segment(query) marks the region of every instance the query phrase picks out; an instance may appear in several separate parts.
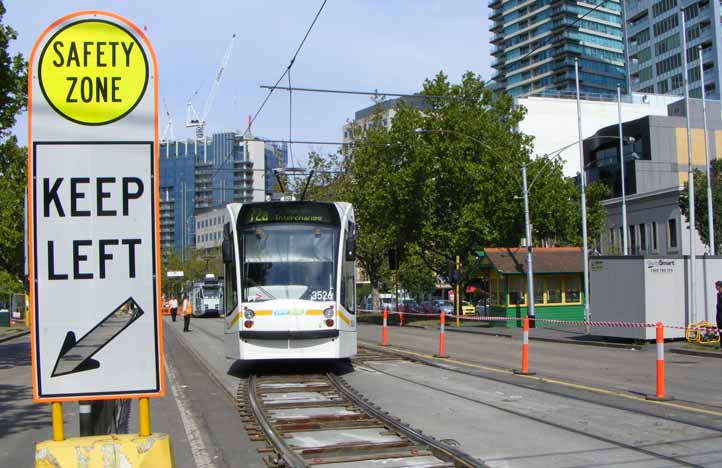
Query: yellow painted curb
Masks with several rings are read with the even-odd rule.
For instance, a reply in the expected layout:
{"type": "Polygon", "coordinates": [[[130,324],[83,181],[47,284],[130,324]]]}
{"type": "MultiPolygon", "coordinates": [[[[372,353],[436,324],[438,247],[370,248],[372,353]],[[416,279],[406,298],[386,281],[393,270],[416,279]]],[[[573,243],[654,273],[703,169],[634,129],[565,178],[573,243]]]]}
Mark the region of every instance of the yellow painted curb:
{"type": "Polygon", "coordinates": [[[70,438],[62,441],[44,441],[36,443],[35,462],[35,468],[118,468],[122,467],[135,468],[170,468],[174,466],[170,440],[167,434],[155,433],[148,436],[142,437],[137,434],[121,434],[70,438]]]}

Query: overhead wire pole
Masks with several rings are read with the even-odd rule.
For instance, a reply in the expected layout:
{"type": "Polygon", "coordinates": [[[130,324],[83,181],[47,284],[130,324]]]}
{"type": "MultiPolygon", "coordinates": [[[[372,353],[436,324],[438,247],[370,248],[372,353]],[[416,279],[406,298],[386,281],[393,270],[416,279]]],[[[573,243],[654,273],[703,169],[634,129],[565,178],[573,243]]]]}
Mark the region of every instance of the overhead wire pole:
{"type": "Polygon", "coordinates": [[[579,73],[578,59],[575,57],[575,72],[576,94],[578,125],[578,139],[580,162],[581,207],[582,221],[583,266],[584,278],[584,314],[586,325],[586,334],[590,334],[590,326],[589,287],[588,256],[587,233],[587,218],[585,188],[586,181],[585,172],[583,147],[582,124],[580,96],[579,73]]]}
{"type": "Polygon", "coordinates": [[[523,192],[526,242],[527,246],[527,297],[527,315],[530,321],[530,326],[533,322],[534,324],[535,314],[533,274],[532,253],[532,247],[531,230],[529,208],[529,192],[527,182],[527,174],[526,170],[527,166],[525,162],[521,167],[522,174],[523,192]]]}
{"type": "Polygon", "coordinates": [[[692,140],[689,113],[690,113],[688,83],[687,54],[686,31],[684,8],[680,8],[680,19],[682,42],[683,79],[685,106],[685,116],[687,132],[688,174],[688,190],[689,214],[688,218],[689,228],[689,246],[690,250],[689,257],[690,258],[688,278],[688,297],[689,317],[690,323],[696,323],[696,303],[695,299],[696,285],[696,256],[695,247],[696,227],[694,198],[694,180],[692,150],[691,146],[692,140]]]}
{"type": "Polygon", "coordinates": [[[624,148],[621,101],[621,87],[617,83],[618,113],[619,141],[621,180],[621,198],[622,222],[623,256],[629,255],[628,248],[628,237],[626,201],[625,184],[625,171],[624,148]]]}
{"type": "Polygon", "coordinates": [[[711,170],[710,165],[708,132],[706,106],[706,99],[704,71],[702,53],[702,46],[698,45],[698,50],[700,74],[703,117],[705,148],[706,177],[707,187],[707,201],[708,221],[709,243],[709,251],[710,255],[714,256],[716,252],[713,212],[713,203],[711,183],[711,170]]]}

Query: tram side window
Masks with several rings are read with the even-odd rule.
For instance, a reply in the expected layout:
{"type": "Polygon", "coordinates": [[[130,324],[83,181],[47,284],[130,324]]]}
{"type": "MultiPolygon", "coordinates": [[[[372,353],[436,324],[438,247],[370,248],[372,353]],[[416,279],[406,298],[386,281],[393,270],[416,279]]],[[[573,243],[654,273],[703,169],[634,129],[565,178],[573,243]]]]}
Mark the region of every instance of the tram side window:
{"type": "MultiPolygon", "coordinates": [[[[350,313],[355,314],[356,301],[355,300],[355,260],[346,260],[345,254],[342,258],[341,285],[340,292],[340,300],[345,309],[349,311],[350,313]]],[[[343,245],[346,246],[346,240],[350,235],[354,235],[354,227],[353,223],[349,223],[347,227],[343,245]]]]}
{"type": "Polygon", "coordinates": [[[235,255],[233,242],[233,238],[230,231],[230,224],[226,223],[224,227],[224,233],[223,248],[227,249],[230,254],[229,262],[224,262],[224,275],[225,291],[223,296],[224,300],[224,307],[226,316],[230,315],[235,309],[237,305],[237,289],[235,255]]]}

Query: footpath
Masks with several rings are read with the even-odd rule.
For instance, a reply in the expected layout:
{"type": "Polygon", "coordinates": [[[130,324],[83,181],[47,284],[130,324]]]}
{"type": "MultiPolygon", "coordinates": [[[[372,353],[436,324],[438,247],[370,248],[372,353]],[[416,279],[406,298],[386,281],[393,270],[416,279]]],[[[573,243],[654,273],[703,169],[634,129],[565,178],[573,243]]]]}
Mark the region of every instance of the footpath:
{"type": "MultiPolygon", "coordinates": [[[[575,325],[545,325],[530,329],[529,336],[530,341],[541,341],[589,346],[628,349],[644,349],[655,345],[654,341],[635,340],[611,337],[595,334],[594,327],[590,327],[589,334],[585,326],[575,325]]],[[[523,332],[522,327],[504,327],[493,321],[486,322],[475,317],[474,321],[462,320],[460,327],[455,327],[455,317],[447,317],[445,327],[445,332],[452,333],[462,333],[512,338],[521,340],[523,332]]],[[[722,358],[722,352],[718,343],[702,345],[688,342],[683,339],[667,339],[664,346],[668,352],[673,353],[718,358],[722,358]]],[[[428,320],[421,322],[415,321],[407,315],[406,320],[402,328],[419,328],[429,330],[438,330],[438,324],[430,324],[428,320]]],[[[380,314],[359,315],[358,319],[360,323],[369,323],[380,324],[380,314]]],[[[398,327],[398,314],[390,314],[389,319],[389,329],[398,327]]]]}

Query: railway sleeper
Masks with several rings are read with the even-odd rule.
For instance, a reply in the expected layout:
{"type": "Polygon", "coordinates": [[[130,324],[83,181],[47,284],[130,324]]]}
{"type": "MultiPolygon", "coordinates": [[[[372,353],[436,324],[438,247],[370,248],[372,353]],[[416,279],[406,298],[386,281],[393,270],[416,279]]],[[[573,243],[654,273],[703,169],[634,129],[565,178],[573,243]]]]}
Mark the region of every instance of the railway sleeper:
{"type": "Polygon", "coordinates": [[[334,391],[333,387],[328,384],[318,385],[307,386],[301,385],[285,387],[263,387],[259,388],[259,392],[261,395],[273,393],[279,393],[310,392],[329,392],[334,391]]]}
{"type": "Polygon", "coordinates": [[[348,404],[347,400],[340,398],[336,399],[321,401],[299,402],[263,402],[263,410],[296,408],[310,408],[333,407],[343,406],[348,404]]]}
{"type": "MultiPolygon", "coordinates": [[[[310,424],[342,421],[374,419],[364,413],[356,412],[355,414],[337,415],[330,414],[328,415],[322,415],[303,417],[273,418],[273,425],[281,425],[299,423],[312,423],[310,424]]],[[[355,412],[359,409],[354,408],[355,412]]]]}
{"type": "Polygon", "coordinates": [[[358,429],[383,428],[386,426],[374,419],[367,419],[369,420],[346,421],[319,423],[312,424],[302,423],[290,425],[285,425],[275,426],[275,429],[281,432],[287,433],[312,431],[317,430],[331,430],[358,429]]]}
{"type": "Polygon", "coordinates": [[[373,443],[363,442],[345,443],[314,447],[301,448],[295,447],[293,451],[296,451],[305,457],[321,454],[328,456],[335,454],[344,455],[342,454],[369,452],[382,452],[399,449],[420,450],[427,448],[424,446],[419,446],[407,440],[398,440],[400,441],[373,443]]]}
{"type": "Polygon", "coordinates": [[[313,458],[309,460],[312,466],[332,464],[342,464],[362,461],[383,460],[405,459],[413,463],[414,459],[428,459],[432,457],[433,461],[439,464],[431,464],[419,465],[415,464],[409,466],[422,466],[425,468],[440,468],[453,467],[455,464],[442,461],[437,458],[429,451],[422,451],[418,453],[404,452],[391,452],[380,454],[371,454],[352,456],[343,456],[333,457],[313,458]]]}

